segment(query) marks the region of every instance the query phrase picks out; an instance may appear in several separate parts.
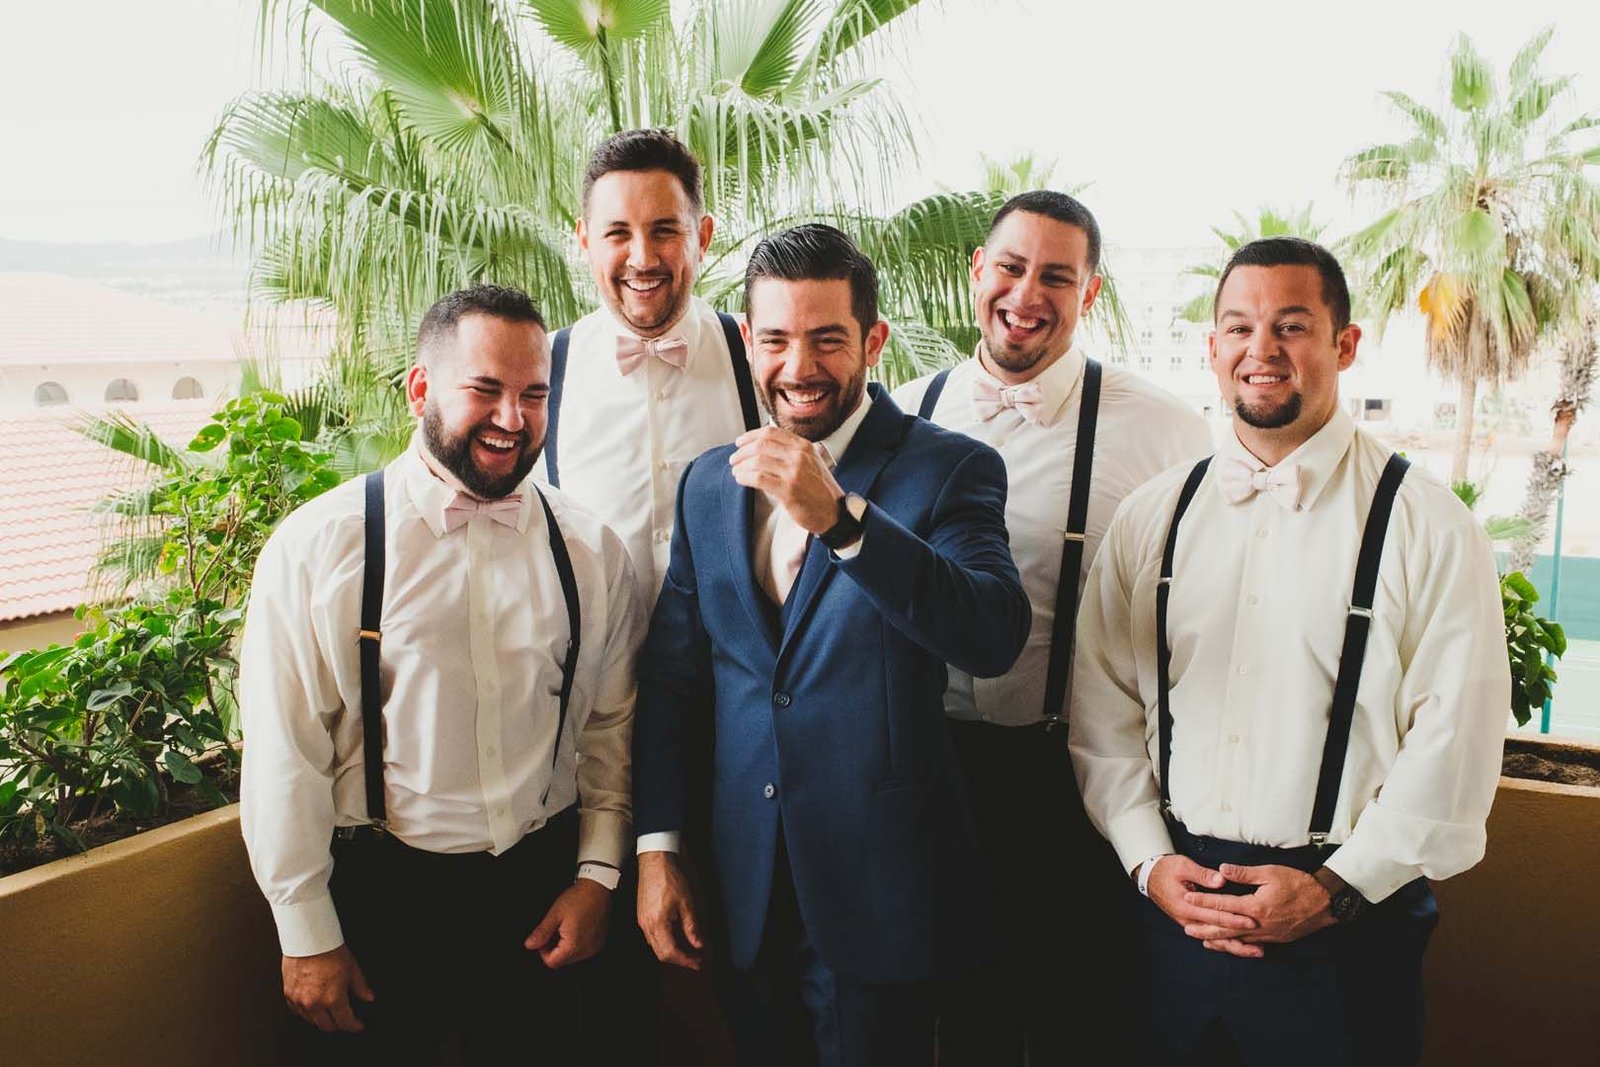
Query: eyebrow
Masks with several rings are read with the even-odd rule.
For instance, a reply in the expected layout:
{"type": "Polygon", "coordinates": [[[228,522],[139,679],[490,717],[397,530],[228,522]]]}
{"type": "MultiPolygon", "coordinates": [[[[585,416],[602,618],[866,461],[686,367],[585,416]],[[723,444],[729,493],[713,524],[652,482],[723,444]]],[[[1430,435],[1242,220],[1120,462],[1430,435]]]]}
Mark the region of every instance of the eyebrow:
{"type": "MultiPolygon", "coordinates": [[[[1046,262],[1039,265],[1041,271],[1060,271],[1076,275],[1079,267],[1069,262],[1046,262]]],[[[1026,256],[1012,250],[1003,248],[996,251],[995,258],[1000,259],[1010,259],[1026,264],[1030,263],[1026,256]]]]}
{"type": "MultiPolygon", "coordinates": [[[[665,224],[681,225],[682,221],[680,217],[669,215],[650,220],[643,225],[648,226],[657,226],[665,224]]],[[[627,220],[621,219],[613,219],[605,222],[603,228],[610,228],[618,226],[627,226],[631,224],[627,220]]]]}
{"type": "MultiPolygon", "coordinates": [[[[849,331],[848,327],[842,323],[831,323],[803,331],[806,336],[816,338],[826,337],[836,335],[848,335],[849,331]]],[[[759,339],[781,339],[791,336],[791,332],[785,329],[774,327],[765,327],[757,330],[755,336],[759,339]]]]}
{"type": "MultiPolygon", "coordinates": [[[[1274,313],[1275,318],[1296,314],[1312,315],[1314,311],[1311,307],[1303,305],[1291,305],[1277,309],[1274,313]]],[[[1235,309],[1230,309],[1219,313],[1218,321],[1232,317],[1239,318],[1247,318],[1247,312],[1235,309]]]]}
{"type": "MultiPolygon", "coordinates": [[[[488,375],[474,375],[462,380],[465,385],[478,385],[499,387],[506,384],[499,379],[488,375]]],[[[548,382],[539,382],[532,382],[523,388],[523,392],[549,389],[548,382]]]]}

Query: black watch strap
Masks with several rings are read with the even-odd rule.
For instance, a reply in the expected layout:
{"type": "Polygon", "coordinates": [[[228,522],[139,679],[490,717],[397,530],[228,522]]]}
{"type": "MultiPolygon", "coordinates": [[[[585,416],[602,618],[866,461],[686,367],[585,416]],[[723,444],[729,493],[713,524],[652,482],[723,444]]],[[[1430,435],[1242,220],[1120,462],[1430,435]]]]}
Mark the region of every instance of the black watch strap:
{"type": "Polygon", "coordinates": [[[855,517],[848,505],[849,494],[840,497],[838,503],[838,515],[834,525],[819,535],[819,540],[831,550],[836,551],[849,545],[859,537],[863,528],[862,522],[855,517]]]}

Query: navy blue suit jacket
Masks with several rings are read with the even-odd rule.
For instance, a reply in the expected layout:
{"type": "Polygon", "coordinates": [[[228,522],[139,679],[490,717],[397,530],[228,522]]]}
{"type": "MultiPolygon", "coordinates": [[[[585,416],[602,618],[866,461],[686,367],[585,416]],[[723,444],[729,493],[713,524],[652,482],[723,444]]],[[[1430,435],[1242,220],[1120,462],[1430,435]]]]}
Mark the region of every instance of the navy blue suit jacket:
{"type": "Polygon", "coordinates": [[[822,961],[841,976],[862,983],[915,982],[943,974],[993,953],[993,912],[959,768],[952,761],[944,703],[947,662],[978,677],[996,676],[1010,668],[1025,643],[1031,611],[1009,551],[1004,518],[1007,473],[998,454],[983,444],[902,413],[876,384],[870,409],[834,472],[839,485],[868,499],[861,553],[841,561],[815,538],[781,614],[758,586],[752,562],[754,492],[736,485],[728,466],[732,445],[710,450],[692,463],[681,480],[669,568],[640,661],[634,748],[636,832],[683,830],[702,739],[713,736],[710,850],[733,964],[745,970],[755,962],[769,905],[779,834],[783,835],[801,916],[822,961]]]}

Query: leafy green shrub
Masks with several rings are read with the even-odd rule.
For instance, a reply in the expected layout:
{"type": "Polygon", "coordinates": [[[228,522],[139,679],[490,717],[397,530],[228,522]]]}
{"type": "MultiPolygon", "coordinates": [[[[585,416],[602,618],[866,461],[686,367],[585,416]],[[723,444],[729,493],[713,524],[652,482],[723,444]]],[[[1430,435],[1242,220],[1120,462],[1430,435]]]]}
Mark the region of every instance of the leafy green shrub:
{"type": "Polygon", "coordinates": [[[1512,678],[1511,710],[1519,725],[1527,725],[1534,709],[1540,708],[1551,695],[1557,672],[1546,661],[1546,653],[1555,658],[1561,657],[1567,649],[1567,641],[1561,624],[1535,614],[1532,606],[1541,598],[1533,585],[1521,572],[1513,571],[1502,576],[1500,581],[1504,611],[1506,638],[1512,678]]]}
{"type": "Polygon", "coordinates": [[[205,756],[236,760],[233,643],[240,626],[256,556],[276,523],[293,508],[339,483],[326,455],[301,442],[301,425],[284,413],[285,400],[273,393],[259,393],[229,402],[173,460],[157,483],[126,498],[157,523],[153,564],[159,579],[152,589],[125,603],[81,611],[87,629],[71,645],[15,653],[0,663],[0,835],[54,834],[72,847],[83,847],[71,823],[111,811],[135,817],[159,815],[167,805],[169,780],[193,785],[219,804],[223,799],[195,762],[205,756]]]}

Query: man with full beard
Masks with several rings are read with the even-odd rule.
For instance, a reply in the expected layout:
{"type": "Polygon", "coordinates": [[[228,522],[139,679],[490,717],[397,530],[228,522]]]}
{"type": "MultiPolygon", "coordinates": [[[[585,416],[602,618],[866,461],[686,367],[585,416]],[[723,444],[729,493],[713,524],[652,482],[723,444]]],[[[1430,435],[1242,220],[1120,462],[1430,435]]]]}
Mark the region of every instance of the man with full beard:
{"type": "Polygon", "coordinates": [[[567,966],[594,955],[604,941],[613,880],[630,844],[629,745],[634,695],[633,661],[647,616],[621,539],[558,490],[537,488],[528,477],[545,438],[549,364],[542,319],[522,292],[487,285],[449,294],[423,317],[406,395],[419,423],[411,448],[382,471],[339,487],[290,514],[264,547],[258,562],[241,653],[241,712],[246,740],[240,817],[252,865],[279,927],[285,1000],[308,1023],[312,1054],[338,1063],[436,1063],[442,1036],[454,1024],[470,1063],[496,1063],[535,1032],[539,1056],[566,1063],[576,1055],[576,987],[567,966]]]}
{"type": "Polygon", "coordinates": [[[878,316],[875,269],[842,232],[824,225],[806,225],[769,236],[753,251],[746,270],[747,333],[756,383],[774,422],[698,457],[683,477],[670,563],[640,662],[640,700],[635,751],[641,926],[660,960],[696,969],[711,948],[734,969],[724,987],[741,1064],[932,1064],[935,981],[994,951],[993,919],[972,824],[944,721],[945,662],[981,678],[1008,670],[1026,638],[1029,609],[1005,540],[1005,469],[993,449],[900,412],[880,385],[864,385],[890,329],[878,316]],[[709,888],[723,901],[722,914],[707,916],[676,854],[694,774],[700,773],[695,745],[713,733],[709,888]]]}
{"type": "Polygon", "coordinates": [[[1350,1066],[1415,1064],[1422,1048],[1422,958],[1439,913],[1428,881],[1465,871],[1483,855],[1487,816],[1498,778],[1511,687],[1492,546],[1455,495],[1357,426],[1339,400],[1338,377],[1355,362],[1360,339],[1343,270],[1326,248],[1296,238],[1252,241],[1235,252],[1218,281],[1209,356],[1233,429],[1213,457],[1167,471],[1131,494],[1110,524],[1086,585],[1074,668],[1071,749],[1088,814],[1110,840],[1138,892],[1144,974],[1136,1045],[1141,1063],[1350,1066]]]}
{"type": "Polygon", "coordinates": [[[1022,193],[1004,204],[972,259],[972,288],[981,340],[972,358],[947,371],[906,384],[894,396],[903,407],[995,447],[1007,463],[1010,544],[1034,611],[1029,642],[1013,669],[997,679],[977,680],[953,668],[945,698],[954,740],[963,761],[995,894],[1006,951],[998,963],[955,982],[940,1004],[940,1067],[1040,1067],[1077,1062],[1092,1048],[1096,1062],[1112,1062],[1131,1034],[1132,899],[1114,854],[1085,818],[1067,752],[1067,687],[1079,590],[1110,519],[1128,493],[1170,466],[1209,452],[1210,435],[1202,418],[1184,403],[1128,370],[1100,364],[1085,353],[1075,335],[1100,292],[1101,233],[1094,215],[1073,196],[1044,190],[1022,193]],[[1067,962],[1088,953],[1098,959],[1092,982],[1067,962]],[[1080,921],[1083,914],[1097,915],[1090,929],[1080,921]]]}

